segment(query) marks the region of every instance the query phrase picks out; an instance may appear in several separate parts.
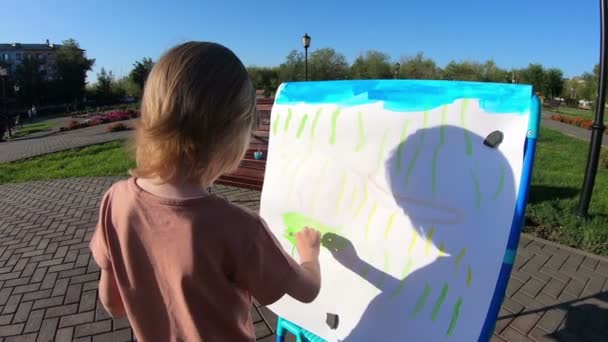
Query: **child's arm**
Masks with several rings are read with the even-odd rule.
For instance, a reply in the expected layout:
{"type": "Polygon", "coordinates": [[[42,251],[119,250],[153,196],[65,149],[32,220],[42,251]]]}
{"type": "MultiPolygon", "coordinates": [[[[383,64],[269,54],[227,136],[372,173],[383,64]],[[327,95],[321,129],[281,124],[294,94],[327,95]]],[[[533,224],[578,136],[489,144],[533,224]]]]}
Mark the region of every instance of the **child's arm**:
{"type": "Polygon", "coordinates": [[[311,229],[306,229],[297,235],[297,245],[301,258],[302,265],[300,265],[286,253],[276,238],[265,225],[264,221],[260,220],[256,233],[248,249],[241,258],[235,276],[235,280],[239,287],[247,291],[262,305],[269,305],[280,299],[283,295],[288,294],[297,300],[304,302],[312,302],[319,293],[320,285],[320,274],[318,258],[320,241],[319,233],[311,229]]]}
{"type": "Polygon", "coordinates": [[[117,318],[122,317],[126,315],[125,309],[117,286],[113,272],[111,269],[101,270],[101,276],[99,286],[99,296],[100,300],[104,307],[113,318],[117,318]]]}
{"type": "Polygon", "coordinates": [[[306,228],[296,234],[296,247],[300,256],[301,263],[300,268],[296,275],[289,283],[289,287],[287,293],[295,299],[305,303],[310,303],[318,296],[321,284],[321,280],[319,259],[320,239],[320,233],[310,228],[306,228]]]}

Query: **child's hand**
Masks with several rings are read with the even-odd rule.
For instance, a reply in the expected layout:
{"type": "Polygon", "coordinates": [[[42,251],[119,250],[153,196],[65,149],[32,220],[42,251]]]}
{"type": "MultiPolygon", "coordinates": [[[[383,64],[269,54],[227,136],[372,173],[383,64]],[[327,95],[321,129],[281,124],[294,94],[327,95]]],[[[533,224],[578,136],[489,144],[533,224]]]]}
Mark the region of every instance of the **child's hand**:
{"type": "Polygon", "coordinates": [[[306,227],[300,231],[296,235],[296,247],[301,259],[301,263],[313,261],[315,262],[318,261],[319,256],[320,244],[320,233],[312,228],[306,227]]]}

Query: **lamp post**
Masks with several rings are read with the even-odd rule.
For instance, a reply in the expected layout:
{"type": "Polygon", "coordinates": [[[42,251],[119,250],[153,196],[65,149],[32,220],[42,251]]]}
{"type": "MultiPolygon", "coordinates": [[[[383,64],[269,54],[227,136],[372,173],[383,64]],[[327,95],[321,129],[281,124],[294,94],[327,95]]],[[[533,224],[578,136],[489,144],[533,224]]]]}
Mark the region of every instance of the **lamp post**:
{"type": "Polygon", "coordinates": [[[307,82],[308,78],[308,66],[307,55],[307,51],[310,45],[311,38],[306,32],[305,34],[302,38],[302,43],[305,50],[305,79],[307,82]]]}
{"type": "Polygon", "coordinates": [[[394,70],[394,79],[397,79],[398,77],[398,76],[400,69],[400,63],[396,62],[398,63],[395,63],[394,70]]]}
{"type": "Polygon", "coordinates": [[[604,128],[604,111],[606,96],[606,80],[608,72],[608,52],[607,47],[608,33],[607,20],[608,0],[600,0],[600,70],[598,86],[598,95],[596,103],[596,113],[594,122],[591,127],[592,131],[586,169],[580,198],[576,214],[579,217],[586,217],[587,215],[597,172],[599,158],[604,128]]]}

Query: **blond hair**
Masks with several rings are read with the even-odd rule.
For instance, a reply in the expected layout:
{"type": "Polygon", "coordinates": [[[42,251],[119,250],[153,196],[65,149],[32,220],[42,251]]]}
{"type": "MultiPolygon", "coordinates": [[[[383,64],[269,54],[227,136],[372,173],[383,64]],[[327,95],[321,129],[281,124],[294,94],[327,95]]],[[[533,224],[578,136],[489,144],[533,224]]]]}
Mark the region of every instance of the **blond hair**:
{"type": "Polygon", "coordinates": [[[246,69],[236,55],[229,49],[219,44],[207,42],[189,42],[177,46],[166,52],[154,66],[147,79],[141,105],[141,119],[135,134],[135,149],[137,168],[131,171],[132,176],[147,178],[159,177],[163,182],[170,182],[179,176],[184,177],[186,181],[202,185],[209,185],[223,174],[236,168],[246,152],[252,128],[257,118],[255,103],[255,92],[246,69]]]}

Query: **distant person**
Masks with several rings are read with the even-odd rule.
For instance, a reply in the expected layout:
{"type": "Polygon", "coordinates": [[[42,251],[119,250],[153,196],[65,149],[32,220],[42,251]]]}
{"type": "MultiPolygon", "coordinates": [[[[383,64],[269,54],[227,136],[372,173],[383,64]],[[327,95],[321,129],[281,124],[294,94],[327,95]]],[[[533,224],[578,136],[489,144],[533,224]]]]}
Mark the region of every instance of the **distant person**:
{"type": "Polygon", "coordinates": [[[102,270],[99,288],[99,298],[112,317],[127,316],[139,341],[255,341],[255,334],[250,313],[253,297],[262,305],[271,304],[287,294],[299,301],[312,302],[320,291],[320,271],[319,260],[320,234],[314,229],[304,229],[295,236],[301,264],[296,263],[283,249],[262,218],[223,199],[210,194],[205,190],[221,175],[236,168],[247,149],[252,128],[257,119],[255,92],[245,67],[232,51],[219,44],[204,42],[189,42],[177,46],[168,51],[153,68],[146,83],[141,108],[142,119],[136,132],[135,149],[137,165],[132,178],[114,184],[102,198],[98,224],[90,244],[93,257],[102,270]]]}
{"type": "Polygon", "coordinates": [[[37,110],[35,105],[33,105],[31,109],[32,113],[32,117],[35,119],[37,116],[37,110]]]}
{"type": "Polygon", "coordinates": [[[32,123],[32,110],[31,108],[27,110],[27,114],[29,122],[32,123]]]}

